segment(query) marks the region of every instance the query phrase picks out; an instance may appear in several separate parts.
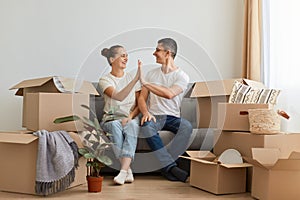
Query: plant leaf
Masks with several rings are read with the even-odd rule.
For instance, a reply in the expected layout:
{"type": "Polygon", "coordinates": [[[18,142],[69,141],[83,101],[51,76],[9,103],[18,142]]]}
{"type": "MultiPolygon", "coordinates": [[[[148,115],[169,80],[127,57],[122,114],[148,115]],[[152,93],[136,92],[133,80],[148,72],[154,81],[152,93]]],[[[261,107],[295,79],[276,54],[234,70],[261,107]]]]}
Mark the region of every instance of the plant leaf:
{"type": "Polygon", "coordinates": [[[85,148],[79,148],[78,150],[79,154],[83,155],[89,153],[89,151],[85,148]]]}
{"type": "Polygon", "coordinates": [[[94,130],[96,126],[95,126],[94,122],[89,119],[88,118],[84,116],[83,119],[84,119],[83,123],[94,128],[94,130]]]}
{"type": "Polygon", "coordinates": [[[112,160],[107,156],[103,155],[99,156],[96,157],[98,161],[108,166],[112,164],[112,160]]]}
{"type": "Polygon", "coordinates": [[[101,128],[99,122],[97,118],[94,118],[95,129],[97,130],[101,130],[101,128]]]}
{"type": "Polygon", "coordinates": [[[83,104],[81,104],[82,107],[89,110],[93,116],[93,117],[97,118],[97,116],[95,112],[88,106],[83,104]]]}
{"type": "Polygon", "coordinates": [[[91,159],[95,158],[94,154],[90,153],[87,153],[83,155],[86,159],[91,159]]]}
{"type": "Polygon", "coordinates": [[[70,116],[63,117],[59,118],[56,118],[53,122],[56,124],[68,122],[72,121],[76,121],[80,119],[82,119],[76,115],[72,115],[70,116]]]}

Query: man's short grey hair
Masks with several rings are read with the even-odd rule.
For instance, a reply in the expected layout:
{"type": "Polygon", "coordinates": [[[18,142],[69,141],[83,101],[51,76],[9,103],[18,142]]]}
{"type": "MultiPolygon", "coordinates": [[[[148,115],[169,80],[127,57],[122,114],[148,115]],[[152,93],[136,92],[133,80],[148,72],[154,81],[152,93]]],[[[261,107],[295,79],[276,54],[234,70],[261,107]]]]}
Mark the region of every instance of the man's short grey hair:
{"type": "Polygon", "coordinates": [[[158,44],[162,44],[162,46],[163,46],[165,50],[170,50],[171,52],[172,57],[175,58],[175,57],[177,53],[177,45],[176,41],[171,38],[162,38],[164,39],[160,39],[158,42],[158,44]]]}

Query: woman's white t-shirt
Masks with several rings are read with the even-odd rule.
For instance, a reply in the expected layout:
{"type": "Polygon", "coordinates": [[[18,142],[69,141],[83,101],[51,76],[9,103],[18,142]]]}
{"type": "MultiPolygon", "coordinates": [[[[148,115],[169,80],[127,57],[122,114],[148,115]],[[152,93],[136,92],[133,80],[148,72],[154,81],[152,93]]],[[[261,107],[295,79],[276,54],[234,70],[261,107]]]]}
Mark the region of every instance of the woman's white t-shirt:
{"type": "Polygon", "coordinates": [[[172,72],[165,74],[162,72],[161,68],[155,68],[147,73],[145,79],[147,82],[166,87],[170,87],[174,85],[175,85],[179,86],[182,90],[183,92],[171,99],[167,99],[162,97],[160,97],[150,92],[149,94],[148,103],[148,111],[153,115],[170,115],[178,117],[180,117],[180,112],[181,102],[183,98],[184,92],[187,88],[189,80],[188,76],[185,72],[178,68],[178,69],[172,72]]]}
{"type": "Polygon", "coordinates": [[[125,72],[123,76],[121,77],[116,77],[114,76],[110,73],[100,78],[99,83],[100,88],[105,101],[103,121],[113,120],[129,116],[131,109],[133,109],[135,105],[135,92],[141,89],[139,84],[135,85],[126,98],[122,101],[118,101],[111,98],[105,94],[104,93],[105,90],[109,87],[114,87],[116,92],[120,91],[132,81],[133,77],[133,75],[125,72]]]}

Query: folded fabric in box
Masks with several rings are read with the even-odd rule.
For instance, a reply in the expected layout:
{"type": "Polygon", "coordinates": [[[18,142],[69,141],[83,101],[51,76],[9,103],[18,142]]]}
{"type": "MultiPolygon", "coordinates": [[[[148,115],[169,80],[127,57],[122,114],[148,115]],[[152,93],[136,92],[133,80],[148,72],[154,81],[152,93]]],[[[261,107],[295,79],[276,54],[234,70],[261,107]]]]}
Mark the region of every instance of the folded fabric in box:
{"type": "Polygon", "coordinates": [[[277,100],[277,98],[281,90],[262,88],[254,88],[250,86],[244,84],[239,81],[235,81],[234,85],[233,86],[232,91],[229,98],[229,103],[247,103],[249,104],[254,103],[261,104],[263,103],[275,105],[277,100]]]}

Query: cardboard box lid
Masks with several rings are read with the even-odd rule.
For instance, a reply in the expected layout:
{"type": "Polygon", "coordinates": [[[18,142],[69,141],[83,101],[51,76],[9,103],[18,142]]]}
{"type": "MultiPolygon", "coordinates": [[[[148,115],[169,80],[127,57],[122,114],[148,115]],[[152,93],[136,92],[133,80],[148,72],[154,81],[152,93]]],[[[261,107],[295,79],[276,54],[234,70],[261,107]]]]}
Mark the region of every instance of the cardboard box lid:
{"type": "Polygon", "coordinates": [[[276,148],[252,148],[252,153],[253,158],[247,158],[246,160],[259,167],[260,167],[271,170],[300,170],[300,152],[292,152],[288,159],[279,159],[280,155],[280,150],[276,148]]]}
{"type": "Polygon", "coordinates": [[[191,157],[183,156],[179,156],[183,158],[184,158],[198,162],[205,163],[203,164],[215,165],[219,165],[226,168],[236,168],[251,167],[252,165],[248,163],[234,164],[222,164],[214,161],[214,160],[216,157],[214,154],[209,151],[186,151],[186,153],[191,157]]]}
{"type": "Polygon", "coordinates": [[[245,84],[254,88],[267,88],[262,82],[258,82],[253,80],[247,79],[242,79],[242,82],[245,84]]]}
{"type": "Polygon", "coordinates": [[[186,152],[190,157],[195,158],[201,158],[214,159],[216,157],[212,152],[208,151],[186,151],[186,152]]]}
{"type": "Polygon", "coordinates": [[[0,143],[7,143],[24,144],[28,144],[38,139],[38,137],[31,134],[22,134],[14,132],[0,132],[0,143]]]}
{"type": "Polygon", "coordinates": [[[45,84],[50,82],[53,84],[52,87],[56,88],[58,92],[77,92],[85,94],[88,94],[99,95],[99,94],[96,89],[92,84],[91,82],[75,80],[71,78],[62,77],[58,76],[49,76],[51,77],[47,77],[32,79],[22,81],[10,88],[10,90],[14,89],[18,89],[16,93],[16,95],[23,96],[23,89],[26,88],[35,87],[39,87],[45,85],[45,84]],[[77,87],[80,86],[80,88],[74,88],[77,87]]]}
{"type": "Polygon", "coordinates": [[[192,90],[190,98],[191,97],[200,97],[219,96],[230,95],[233,85],[236,80],[242,80],[240,79],[229,79],[227,80],[221,80],[202,82],[196,82],[193,87],[192,90]]]}

